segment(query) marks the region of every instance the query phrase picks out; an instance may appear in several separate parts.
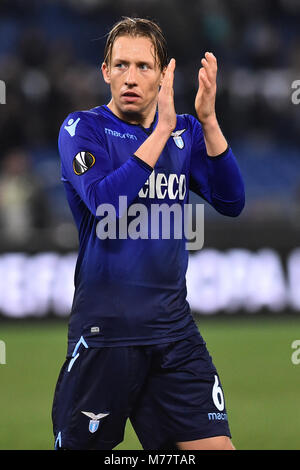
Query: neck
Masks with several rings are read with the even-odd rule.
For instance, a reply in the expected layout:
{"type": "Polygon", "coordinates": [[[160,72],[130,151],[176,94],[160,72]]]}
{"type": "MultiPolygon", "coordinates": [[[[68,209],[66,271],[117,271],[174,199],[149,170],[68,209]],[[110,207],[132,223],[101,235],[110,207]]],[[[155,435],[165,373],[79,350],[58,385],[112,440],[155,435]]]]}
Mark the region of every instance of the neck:
{"type": "Polygon", "coordinates": [[[131,124],[140,125],[146,128],[150,127],[154,119],[156,111],[156,104],[152,106],[151,110],[145,113],[131,112],[124,112],[118,108],[116,106],[114,102],[113,97],[107,105],[110,110],[118,117],[123,120],[131,124]]]}

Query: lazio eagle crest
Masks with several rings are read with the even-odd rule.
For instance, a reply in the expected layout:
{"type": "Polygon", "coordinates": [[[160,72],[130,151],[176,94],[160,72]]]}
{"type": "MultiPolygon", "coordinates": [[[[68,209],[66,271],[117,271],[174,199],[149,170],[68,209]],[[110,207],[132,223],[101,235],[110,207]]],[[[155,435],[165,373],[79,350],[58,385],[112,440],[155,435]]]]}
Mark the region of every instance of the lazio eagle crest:
{"type": "Polygon", "coordinates": [[[89,431],[92,433],[96,432],[99,426],[99,420],[109,415],[109,413],[101,413],[97,414],[97,415],[91,412],[80,411],[82,412],[82,413],[90,418],[91,418],[89,424],[89,431]]]}
{"type": "Polygon", "coordinates": [[[174,141],[176,145],[179,149],[183,149],[184,147],[184,142],[182,137],[180,136],[187,130],[185,129],[181,129],[183,130],[178,130],[171,133],[171,137],[172,136],[174,141]]]}

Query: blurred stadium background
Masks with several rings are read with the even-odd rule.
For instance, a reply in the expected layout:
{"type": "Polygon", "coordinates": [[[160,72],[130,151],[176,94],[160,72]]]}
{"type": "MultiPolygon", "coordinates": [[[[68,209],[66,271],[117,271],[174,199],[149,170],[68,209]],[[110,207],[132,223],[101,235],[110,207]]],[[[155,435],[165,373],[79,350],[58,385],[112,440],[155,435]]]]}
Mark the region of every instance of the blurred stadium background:
{"type": "MultiPolygon", "coordinates": [[[[108,102],[109,94],[100,73],[105,36],[111,25],[123,15],[147,16],[156,19],[165,31],[171,56],[176,58],[175,100],[177,113],[194,113],[193,106],[201,57],[206,50],[215,52],[219,63],[217,110],[219,121],[239,161],[246,185],[246,207],[239,219],[226,219],[205,206],[205,241],[203,250],[192,254],[187,278],[190,303],[199,326],[222,377],[234,443],[239,449],[299,449],[300,409],[299,403],[300,365],[292,343],[300,337],[300,107],[292,98],[292,84],[300,78],[300,4],[298,0],[163,0],[43,0],[1,0],[0,5],[0,79],[5,86],[0,109],[0,449],[51,449],[53,445],[50,414],[55,383],[66,352],[67,323],[73,289],[73,275],[77,246],[77,236],[61,185],[57,138],[59,128],[66,115],[73,110],[85,109],[108,102]]],[[[120,449],[141,449],[129,423],[120,449]]]]}

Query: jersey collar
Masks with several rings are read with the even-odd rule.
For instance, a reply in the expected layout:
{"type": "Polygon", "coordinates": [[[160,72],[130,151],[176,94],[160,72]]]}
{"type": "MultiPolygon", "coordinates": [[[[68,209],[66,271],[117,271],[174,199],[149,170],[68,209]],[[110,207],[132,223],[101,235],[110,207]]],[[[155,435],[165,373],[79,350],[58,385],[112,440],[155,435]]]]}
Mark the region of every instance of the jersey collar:
{"type": "Polygon", "coordinates": [[[144,127],[140,124],[133,124],[127,121],[120,118],[112,112],[110,108],[106,105],[102,105],[101,107],[103,108],[111,114],[115,118],[122,122],[127,124],[128,125],[138,127],[142,129],[146,134],[150,135],[153,131],[157,123],[158,117],[158,112],[157,109],[153,120],[153,121],[148,129],[144,127]]]}

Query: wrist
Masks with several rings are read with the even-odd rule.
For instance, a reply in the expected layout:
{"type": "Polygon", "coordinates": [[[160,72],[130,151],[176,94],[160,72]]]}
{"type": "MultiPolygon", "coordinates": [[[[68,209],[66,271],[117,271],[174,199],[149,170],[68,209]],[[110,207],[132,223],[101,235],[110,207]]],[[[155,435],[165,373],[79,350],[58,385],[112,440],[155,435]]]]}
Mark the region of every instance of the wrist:
{"type": "Polygon", "coordinates": [[[163,138],[166,138],[167,141],[176,126],[176,124],[175,122],[175,126],[171,126],[164,123],[161,123],[159,120],[154,131],[156,134],[163,138]]]}
{"type": "Polygon", "coordinates": [[[205,121],[202,125],[204,139],[206,147],[207,155],[211,157],[215,157],[218,156],[226,151],[228,146],[228,143],[221,130],[218,122],[215,116],[211,116],[210,118],[205,121]]]}
{"type": "Polygon", "coordinates": [[[213,130],[219,127],[219,126],[216,115],[215,113],[204,119],[205,120],[200,121],[204,132],[213,130]]]}

